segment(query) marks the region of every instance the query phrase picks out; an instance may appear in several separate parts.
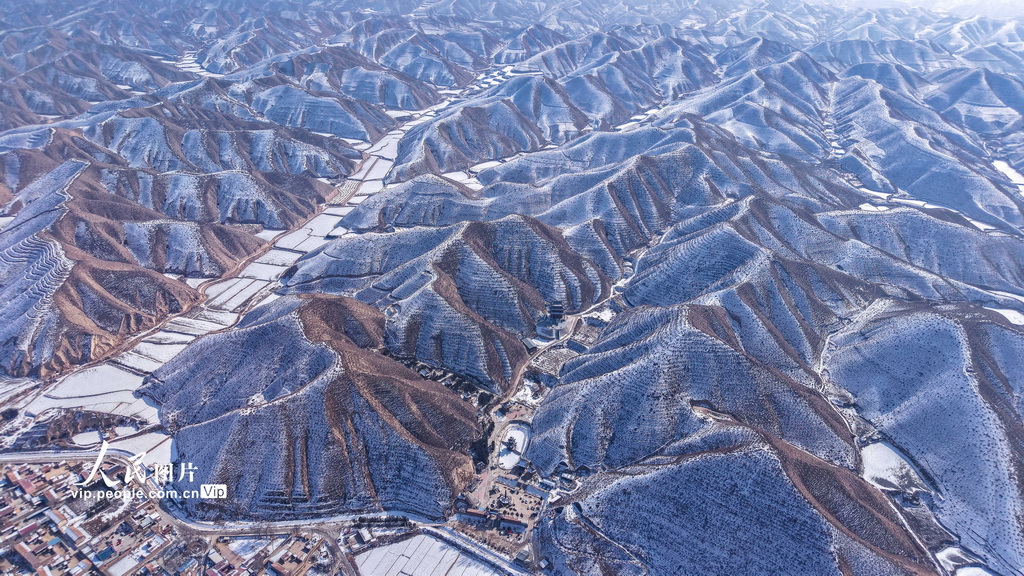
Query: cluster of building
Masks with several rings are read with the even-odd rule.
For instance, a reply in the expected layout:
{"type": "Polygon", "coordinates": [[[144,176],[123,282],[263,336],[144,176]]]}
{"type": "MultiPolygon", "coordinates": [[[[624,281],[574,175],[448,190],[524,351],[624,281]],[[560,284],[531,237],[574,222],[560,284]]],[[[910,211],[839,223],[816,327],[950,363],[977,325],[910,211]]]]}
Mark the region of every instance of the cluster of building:
{"type": "MultiPolygon", "coordinates": [[[[90,488],[102,488],[102,483],[82,489],[77,484],[90,475],[91,462],[61,462],[57,464],[27,464],[5,465],[0,480],[0,574],[21,574],[43,576],[261,576],[307,576],[313,568],[331,564],[331,556],[322,537],[304,535],[231,538],[222,536],[214,540],[196,536],[189,538],[161,511],[155,501],[143,495],[126,498],[85,497],[90,488]]],[[[109,478],[121,477],[122,465],[114,462],[103,465],[102,472],[109,478]]]]}
{"type": "Polygon", "coordinates": [[[185,576],[305,576],[313,573],[314,569],[320,569],[315,573],[326,573],[331,561],[331,556],[320,536],[299,534],[290,536],[248,536],[236,538],[221,535],[212,543],[204,544],[205,549],[200,555],[193,554],[171,560],[166,565],[175,567],[154,574],[165,574],[185,576]]]}
{"type": "MultiPolygon", "coordinates": [[[[537,336],[522,340],[532,356],[523,377],[524,388],[495,408],[492,415],[496,422],[508,422],[498,443],[491,443],[490,452],[498,458],[488,466],[478,466],[476,479],[466,489],[456,504],[455,526],[469,527],[473,530],[461,530],[483,544],[506,553],[521,546],[538,520],[547,502],[557,502],[559,491],[571,492],[578,487],[576,472],[564,469],[549,478],[541,478],[524,456],[529,439],[529,424],[538,403],[548,388],[556,386],[563,365],[596,345],[604,328],[622,306],[616,299],[583,315],[568,316],[562,301],[548,304],[548,315],[537,323],[537,336]],[[518,427],[526,430],[526,435],[513,433],[518,427]]],[[[546,559],[534,559],[527,547],[520,549],[514,560],[516,564],[543,569],[548,563],[546,559]]]]}
{"type": "MultiPolygon", "coordinates": [[[[289,538],[274,550],[271,550],[269,555],[263,563],[263,573],[272,576],[303,576],[317,565],[324,566],[330,563],[330,555],[326,548],[326,543],[320,536],[314,535],[309,537],[301,535],[297,535],[289,538]]],[[[258,574],[260,571],[253,571],[252,574],[258,574]]]]}
{"type": "Polygon", "coordinates": [[[538,327],[538,338],[525,338],[524,343],[531,354],[536,354],[528,367],[527,376],[550,387],[556,384],[561,367],[568,361],[585,352],[596,343],[607,321],[614,313],[611,308],[605,308],[589,316],[582,316],[574,323],[561,316],[556,320],[547,317],[538,327]],[[555,325],[554,332],[548,334],[541,328],[550,324],[555,325]]]}
{"type": "Polygon", "coordinates": [[[413,524],[406,518],[402,516],[384,516],[382,517],[369,517],[359,518],[354,525],[343,529],[337,541],[345,553],[355,555],[381,544],[392,541],[409,534],[413,529],[413,524]]]}
{"type": "Polygon", "coordinates": [[[0,573],[37,574],[41,576],[72,575],[92,573],[113,574],[148,573],[137,570],[164,549],[170,541],[170,526],[162,522],[156,506],[147,500],[95,500],[79,497],[77,483],[82,481],[86,464],[63,462],[57,464],[5,465],[0,483],[0,538],[4,543],[0,550],[0,573]]]}
{"type": "Polygon", "coordinates": [[[457,502],[456,520],[479,530],[493,530],[505,536],[515,536],[527,533],[532,527],[549,495],[550,490],[556,486],[549,481],[537,479],[535,475],[521,466],[517,466],[508,473],[493,477],[485,502],[478,507],[468,498],[464,497],[457,502]]]}
{"type": "Polygon", "coordinates": [[[486,405],[492,397],[491,393],[487,392],[477,384],[465,377],[446,370],[420,361],[413,358],[394,358],[401,363],[416,371],[421,378],[437,382],[456,393],[465,401],[470,402],[479,407],[486,405]]]}
{"type": "Polygon", "coordinates": [[[466,524],[482,530],[495,530],[504,535],[520,534],[524,534],[530,526],[526,523],[506,516],[496,511],[473,508],[470,508],[457,514],[457,519],[466,524]]]}

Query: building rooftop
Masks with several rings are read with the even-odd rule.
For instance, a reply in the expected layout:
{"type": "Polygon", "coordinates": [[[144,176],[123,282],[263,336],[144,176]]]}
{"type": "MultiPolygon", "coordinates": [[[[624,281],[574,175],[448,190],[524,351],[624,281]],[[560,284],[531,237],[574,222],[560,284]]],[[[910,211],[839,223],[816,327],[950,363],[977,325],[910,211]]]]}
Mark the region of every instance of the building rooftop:
{"type": "Polygon", "coordinates": [[[579,355],[577,352],[564,347],[559,346],[547,349],[543,352],[530,364],[530,368],[535,371],[553,376],[557,376],[563,364],[579,355]]]}

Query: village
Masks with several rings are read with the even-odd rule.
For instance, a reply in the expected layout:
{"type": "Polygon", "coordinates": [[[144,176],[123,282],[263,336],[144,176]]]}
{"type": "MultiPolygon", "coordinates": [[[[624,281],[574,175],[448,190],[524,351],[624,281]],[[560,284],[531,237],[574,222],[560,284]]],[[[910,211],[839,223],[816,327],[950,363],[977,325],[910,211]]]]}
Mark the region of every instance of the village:
{"type": "Polygon", "coordinates": [[[525,456],[529,448],[532,417],[548,390],[556,384],[562,366],[593,345],[618,304],[613,297],[581,314],[566,315],[562,301],[548,304],[548,315],[538,323],[537,336],[523,340],[532,358],[507,399],[491,409],[488,415],[490,427],[486,461],[476,461],[476,476],[456,501],[456,512],[451,524],[455,529],[512,560],[516,565],[536,571],[546,569],[550,561],[537,555],[531,544],[531,535],[547,506],[558,502],[561,493],[571,493],[579,486],[575,473],[563,470],[545,479],[525,456]]]}
{"type": "Polygon", "coordinates": [[[376,564],[414,545],[423,558],[460,558],[477,566],[477,574],[497,574],[513,570],[544,571],[549,562],[534,551],[530,537],[546,507],[579,486],[574,474],[566,470],[544,479],[525,455],[530,447],[532,417],[547,391],[554,385],[563,364],[591,346],[613,312],[607,303],[580,315],[566,316],[560,303],[553,303],[538,328],[538,336],[524,341],[532,357],[504,401],[492,402],[493,395],[459,376],[419,363],[410,363],[421,375],[461,392],[463,399],[478,405],[481,418],[488,422],[487,433],[472,449],[477,474],[458,498],[447,523],[423,526],[400,515],[359,517],[324,530],[294,528],[285,532],[256,528],[204,533],[161,508],[159,498],[144,490],[112,490],[102,480],[123,477],[129,464],[118,459],[105,460],[95,471],[89,458],[5,463],[0,478],[0,574],[147,576],[300,576],[328,574],[377,574],[376,564]]]}
{"type": "MultiPolygon", "coordinates": [[[[109,576],[304,576],[308,574],[329,574],[333,559],[324,536],[299,532],[285,535],[206,536],[184,529],[170,518],[144,491],[122,491],[136,496],[119,499],[86,497],[93,491],[106,491],[102,480],[83,488],[77,485],[90,476],[92,462],[60,462],[52,464],[5,464],[0,479],[0,575],[29,574],[44,576],[99,574],[109,576]]],[[[107,479],[122,475],[124,464],[110,462],[101,468],[107,479]]]]}

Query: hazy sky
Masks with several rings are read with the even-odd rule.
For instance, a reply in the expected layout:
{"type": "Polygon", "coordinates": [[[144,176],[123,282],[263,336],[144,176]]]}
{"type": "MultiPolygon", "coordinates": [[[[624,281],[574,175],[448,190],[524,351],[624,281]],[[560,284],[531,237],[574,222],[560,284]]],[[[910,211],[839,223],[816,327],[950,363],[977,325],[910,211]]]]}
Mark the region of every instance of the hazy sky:
{"type": "Polygon", "coordinates": [[[945,10],[963,16],[1018,17],[1024,16],[1024,0],[818,0],[818,1],[854,7],[913,6],[918,6],[934,10],[945,10]]]}

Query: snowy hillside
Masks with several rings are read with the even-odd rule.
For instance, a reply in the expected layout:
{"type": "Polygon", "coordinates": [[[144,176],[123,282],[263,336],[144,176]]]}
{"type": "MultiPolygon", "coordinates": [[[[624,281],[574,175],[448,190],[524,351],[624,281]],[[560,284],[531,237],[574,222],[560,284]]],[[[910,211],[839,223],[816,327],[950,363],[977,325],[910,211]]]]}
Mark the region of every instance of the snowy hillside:
{"type": "Polygon", "coordinates": [[[79,5],[43,0],[0,13],[0,384],[4,384],[3,448],[54,418],[87,411],[141,417],[177,461],[200,464],[195,484],[225,484],[231,497],[219,502],[175,502],[192,521],[330,521],[346,531],[358,515],[402,515],[407,526],[455,540],[513,572],[562,575],[782,574],[1024,576],[1024,47],[1024,25],[993,2],[989,14],[968,14],[965,2],[861,6],[793,0],[563,0],[213,1],[150,6],[126,0],[95,0],[79,5]],[[111,384],[90,381],[97,367],[123,374],[117,403],[97,400],[111,384]],[[516,509],[516,490],[533,499],[516,509]]]}

